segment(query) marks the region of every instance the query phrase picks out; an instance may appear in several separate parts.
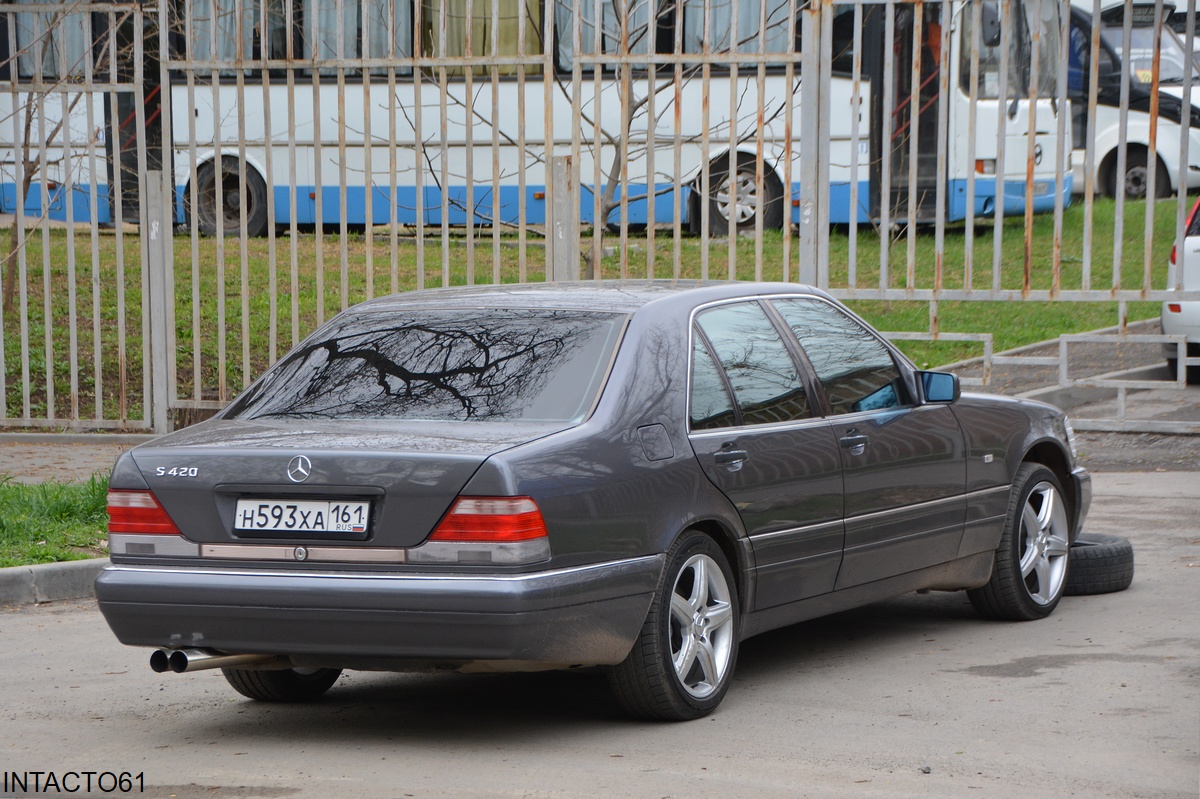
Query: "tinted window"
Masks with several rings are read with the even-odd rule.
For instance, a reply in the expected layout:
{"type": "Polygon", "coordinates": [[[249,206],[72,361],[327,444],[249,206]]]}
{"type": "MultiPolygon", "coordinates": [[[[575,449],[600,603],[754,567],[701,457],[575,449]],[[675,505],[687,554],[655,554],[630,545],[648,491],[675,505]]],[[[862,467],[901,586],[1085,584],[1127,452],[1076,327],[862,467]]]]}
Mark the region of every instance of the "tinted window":
{"type": "Polygon", "coordinates": [[[701,338],[696,336],[693,343],[692,364],[692,380],[690,400],[690,418],[693,429],[708,429],[733,426],[736,421],[732,402],[722,376],[701,338]]]}
{"type": "Polygon", "coordinates": [[[885,345],[864,327],[829,304],[813,300],[785,300],[774,303],[799,340],[824,388],[834,414],[868,411],[897,407],[905,403],[900,373],[885,345]]]}
{"type": "Polygon", "coordinates": [[[717,307],[698,316],[699,325],[709,340],[731,384],[743,425],[790,421],[811,416],[808,400],[792,359],[764,311],[755,303],[740,303],[717,307]]]}
{"type": "Polygon", "coordinates": [[[619,315],[573,311],[473,309],[469,311],[432,310],[419,312],[346,314],[317,339],[304,343],[268,372],[267,376],[234,403],[228,416],[236,418],[264,417],[433,420],[578,421],[589,411],[603,378],[624,317],[619,315]]]}

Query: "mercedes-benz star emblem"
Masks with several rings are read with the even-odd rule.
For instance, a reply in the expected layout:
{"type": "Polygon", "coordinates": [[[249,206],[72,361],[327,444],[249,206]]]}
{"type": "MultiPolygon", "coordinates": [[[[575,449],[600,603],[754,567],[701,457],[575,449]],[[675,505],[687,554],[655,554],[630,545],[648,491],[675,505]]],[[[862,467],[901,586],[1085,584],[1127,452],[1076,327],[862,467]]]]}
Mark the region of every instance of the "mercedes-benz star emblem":
{"type": "Polygon", "coordinates": [[[305,456],[301,455],[293,458],[289,463],[287,469],[287,474],[290,480],[296,483],[304,482],[309,476],[312,470],[312,462],[305,456]]]}
{"type": "Polygon", "coordinates": [[[295,560],[300,561],[305,561],[308,556],[308,550],[304,547],[297,547],[294,552],[295,560]]]}

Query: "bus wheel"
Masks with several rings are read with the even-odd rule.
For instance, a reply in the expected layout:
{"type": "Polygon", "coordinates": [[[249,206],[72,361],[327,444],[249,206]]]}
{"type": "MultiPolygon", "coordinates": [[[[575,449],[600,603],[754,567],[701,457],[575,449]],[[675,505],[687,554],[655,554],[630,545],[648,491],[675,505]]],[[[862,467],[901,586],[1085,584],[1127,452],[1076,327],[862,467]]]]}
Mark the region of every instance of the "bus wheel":
{"type": "Polygon", "coordinates": [[[755,156],[745,153],[737,153],[736,167],[730,180],[728,155],[719,159],[710,166],[710,193],[709,234],[716,236],[728,235],[731,229],[737,231],[755,231],[758,215],[762,215],[763,230],[782,228],[784,220],[783,186],[774,171],[764,164],[762,192],[758,191],[755,156]]]}
{"type": "MultiPolygon", "coordinates": [[[[226,237],[237,237],[241,235],[241,221],[243,192],[239,190],[239,160],[232,156],[224,156],[221,160],[220,187],[220,202],[218,203],[217,171],[213,162],[201,165],[197,172],[196,184],[197,206],[196,218],[200,232],[204,235],[215,236],[219,225],[226,237]]],[[[265,235],[268,223],[267,206],[267,188],[263,179],[255,169],[247,164],[245,168],[244,200],[245,204],[246,235],[252,237],[265,235]]],[[[191,193],[189,189],[185,197],[190,219],[191,193]]]]}
{"type": "MultiPolygon", "coordinates": [[[[1113,165],[1113,176],[1110,182],[1113,196],[1115,196],[1119,186],[1124,188],[1126,199],[1145,199],[1149,182],[1148,153],[1143,150],[1133,150],[1128,153],[1124,180],[1117,180],[1116,164],[1113,165]]],[[[1158,159],[1155,183],[1155,197],[1161,199],[1171,195],[1170,179],[1162,162],[1158,159]]]]}

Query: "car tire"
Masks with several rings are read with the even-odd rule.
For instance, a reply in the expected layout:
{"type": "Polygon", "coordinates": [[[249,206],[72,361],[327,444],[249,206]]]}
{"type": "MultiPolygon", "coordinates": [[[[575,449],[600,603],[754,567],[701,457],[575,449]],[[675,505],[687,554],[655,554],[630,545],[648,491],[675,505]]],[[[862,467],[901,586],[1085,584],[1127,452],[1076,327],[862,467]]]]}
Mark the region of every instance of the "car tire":
{"type": "Polygon", "coordinates": [[[988,583],[981,588],[969,590],[968,597],[978,612],[986,618],[1021,621],[1041,619],[1052,613],[1063,595],[1070,564],[1069,539],[1070,514],[1060,482],[1053,472],[1041,464],[1023,462],[1014,478],[1004,530],[994,556],[992,575],[988,583]]]}
{"type": "Polygon", "coordinates": [[[271,702],[300,702],[312,700],[322,695],[332,687],[341,674],[341,669],[306,669],[262,670],[223,668],[222,673],[231,686],[242,695],[252,699],[271,702]]]}
{"type": "Polygon", "coordinates": [[[1131,585],[1134,574],[1134,557],[1132,544],[1125,538],[1094,533],[1084,533],[1072,545],[1070,551],[1070,567],[1065,590],[1066,595],[1093,595],[1123,591],[1131,585]]]}
{"type": "MultiPolygon", "coordinates": [[[[197,210],[196,216],[198,229],[204,236],[215,236],[219,225],[225,237],[237,237],[241,235],[241,217],[239,183],[240,177],[239,160],[232,156],[224,156],[221,160],[221,208],[217,207],[216,167],[213,162],[205,163],[198,168],[196,176],[197,210]]],[[[256,169],[246,163],[245,170],[246,236],[259,237],[266,234],[268,223],[266,184],[256,169]]],[[[185,208],[190,223],[192,198],[190,187],[185,193],[185,208]]]]}
{"type": "MultiPolygon", "coordinates": [[[[728,236],[731,231],[755,231],[758,217],[761,212],[763,230],[781,229],[784,222],[784,190],[779,178],[769,166],[764,164],[763,188],[761,197],[758,192],[756,158],[748,153],[737,153],[733,180],[736,190],[736,204],[730,204],[729,177],[729,155],[718,159],[710,165],[709,236],[728,236]]],[[[697,180],[696,189],[700,191],[701,185],[697,180]]],[[[701,224],[697,218],[696,229],[701,224]]]]}
{"type": "Polygon", "coordinates": [[[739,605],[735,582],[727,558],[713,539],[697,531],[690,531],[681,536],[667,553],[667,564],[639,636],[625,660],[609,671],[610,683],[621,706],[630,714],[641,718],[678,721],[696,719],[711,713],[720,703],[729,687],[736,662],[740,634],[739,605]]]}

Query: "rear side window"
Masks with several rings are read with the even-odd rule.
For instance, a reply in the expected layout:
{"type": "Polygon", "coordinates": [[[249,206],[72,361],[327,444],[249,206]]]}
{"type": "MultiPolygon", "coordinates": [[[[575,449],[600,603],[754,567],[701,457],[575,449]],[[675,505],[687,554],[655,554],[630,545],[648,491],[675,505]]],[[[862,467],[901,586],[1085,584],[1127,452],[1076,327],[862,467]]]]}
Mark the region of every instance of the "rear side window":
{"type": "Polygon", "coordinates": [[[907,404],[900,373],[887,347],[862,325],[829,304],[815,300],[796,299],[775,301],[775,306],[797,337],[826,393],[833,415],[887,409],[907,404]]]}
{"type": "Polygon", "coordinates": [[[572,311],[472,309],[345,314],[319,337],[296,348],[232,405],[225,418],[382,419],[415,420],[579,422],[587,415],[600,389],[625,318],[618,314],[572,311]]]}
{"type": "MultiPolygon", "coordinates": [[[[698,325],[709,342],[733,392],[741,424],[749,425],[792,421],[811,417],[812,413],[806,392],[791,355],[763,310],[757,303],[739,303],[716,307],[698,315],[698,325]]],[[[693,382],[694,397],[697,383],[693,382]]]]}

